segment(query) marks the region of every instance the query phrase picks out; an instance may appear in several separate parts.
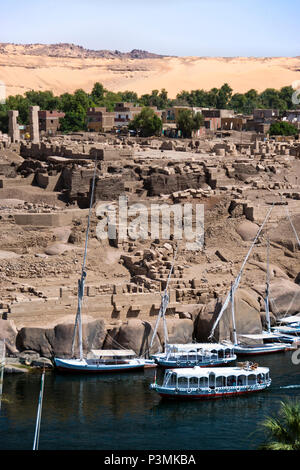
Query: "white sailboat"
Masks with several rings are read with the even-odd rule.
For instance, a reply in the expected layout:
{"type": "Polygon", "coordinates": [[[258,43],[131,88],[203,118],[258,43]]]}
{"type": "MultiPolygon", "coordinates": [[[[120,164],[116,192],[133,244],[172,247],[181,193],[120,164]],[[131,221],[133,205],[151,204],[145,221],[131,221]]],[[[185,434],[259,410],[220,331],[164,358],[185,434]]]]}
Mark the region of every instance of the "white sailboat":
{"type": "Polygon", "coordinates": [[[276,339],[282,339],[282,334],[271,332],[269,309],[269,266],[267,269],[267,277],[265,303],[267,323],[268,326],[267,331],[263,331],[259,334],[243,334],[237,335],[235,317],[234,295],[239,285],[244,268],[255,244],[264,226],[268,219],[273,208],[273,204],[266,216],[266,217],[258,231],[256,236],[245,258],[239,273],[231,287],[230,291],[214,324],[211,333],[210,338],[213,337],[215,329],[228,305],[231,303],[232,320],[233,330],[233,342],[229,341],[224,341],[224,344],[232,345],[235,353],[238,355],[253,355],[273,353],[287,350],[291,346],[287,343],[279,342],[275,342],[276,339]],[[242,338],[258,341],[248,345],[242,338]],[[264,341],[269,341],[265,343],[264,341]]]}
{"type": "Polygon", "coordinates": [[[93,202],[97,164],[97,158],[95,164],[89,210],[85,244],[84,256],[82,268],[81,278],[78,282],[78,304],[73,336],[71,358],[68,359],[55,357],[54,362],[56,367],[59,371],[66,372],[94,373],[115,372],[137,370],[141,370],[154,364],[154,361],[136,357],[134,351],[122,348],[114,350],[102,350],[92,351],[89,357],[84,357],[83,350],[82,323],[81,312],[84,293],[84,285],[86,277],[85,265],[86,263],[88,238],[89,232],[90,220],[93,202]],[[75,339],[78,334],[79,353],[79,357],[74,357],[75,339]]]}
{"type": "Polygon", "coordinates": [[[161,319],[163,320],[164,338],[164,351],[156,353],[151,356],[158,365],[165,368],[175,367],[186,368],[197,366],[202,367],[224,365],[237,359],[232,347],[227,345],[212,343],[198,343],[176,344],[169,344],[168,332],[165,315],[169,300],[168,287],[173,270],[177,252],[177,247],[176,250],[171,268],[168,277],[156,323],[150,344],[150,351],[153,345],[154,339],[157,334],[158,326],[161,319]]]}

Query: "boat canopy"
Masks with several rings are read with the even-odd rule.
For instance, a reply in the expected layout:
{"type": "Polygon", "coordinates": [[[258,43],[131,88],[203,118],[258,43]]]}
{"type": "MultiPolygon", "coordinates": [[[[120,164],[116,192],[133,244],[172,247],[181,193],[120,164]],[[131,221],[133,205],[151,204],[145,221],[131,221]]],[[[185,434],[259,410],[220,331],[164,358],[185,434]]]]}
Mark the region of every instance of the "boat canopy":
{"type": "Polygon", "coordinates": [[[127,350],[121,349],[123,350],[91,350],[91,352],[94,356],[99,357],[123,357],[136,356],[136,353],[132,350],[127,350]]]}
{"type": "Polygon", "coordinates": [[[239,334],[239,337],[244,337],[250,339],[256,340],[265,339],[273,339],[280,338],[283,336],[279,333],[272,333],[264,332],[260,334],[239,334]]]}
{"type": "Polygon", "coordinates": [[[229,345],[214,343],[189,343],[185,344],[167,344],[166,347],[167,350],[187,351],[204,350],[208,351],[215,350],[225,350],[230,349],[234,346],[233,345],[229,345]]]}
{"type": "Polygon", "coordinates": [[[177,369],[168,369],[169,373],[175,374],[178,378],[182,377],[189,378],[194,377],[196,378],[205,377],[209,378],[210,374],[214,374],[216,378],[220,376],[223,377],[238,376],[242,375],[247,376],[253,375],[265,374],[269,373],[269,368],[265,367],[257,367],[252,369],[251,367],[247,368],[239,367],[224,367],[208,368],[204,368],[197,366],[196,367],[187,369],[183,368],[177,369]]]}
{"type": "Polygon", "coordinates": [[[278,321],[281,323],[293,323],[300,322],[300,316],[296,315],[292,316],[291,316],[284,318],[282,318],[278,321]]]}

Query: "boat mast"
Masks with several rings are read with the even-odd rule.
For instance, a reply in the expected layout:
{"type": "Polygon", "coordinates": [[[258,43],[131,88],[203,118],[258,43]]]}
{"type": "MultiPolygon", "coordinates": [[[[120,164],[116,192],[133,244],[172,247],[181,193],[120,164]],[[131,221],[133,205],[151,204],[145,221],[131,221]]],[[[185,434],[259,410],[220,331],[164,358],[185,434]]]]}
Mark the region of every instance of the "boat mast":
{"type": "Polygon", "coordinates": [[[40,429],[41,420],[42,408],[43,399],[44,387],[44,383],[45,371],[44,369],[41,378],[41,384],[39,397],[36,424],[35,433],[34,437],[33,450],[38,450],[39,443],[40,429]]]}
{"type": "Polygon", "coordinates": [[[80,360],[83,360],[83,349],[82,330],[82,326],[81,311],[84,293],[84,286],[85,280],[87,275],[85,270],[87,254],[87,249],[89,232],[91,213],[93,204],[95,183],[97,167],[97,154],[95,158],[94,172],[93,176],[91,193],[87,227],[86,232],[84,255],[82,267],[81,277],[78,281],[78,304],[73,335],[72,346],[71,353],[72,351],[72,357],[74,356],[74,352],[76,333],[78,326],[78,334],[79,350],[80,360]]]}
{"type": "Polygon", "coordinates": [[[231,285],[230,295],[231,305],[232,316],[233,334],[233,340],[235,347],[238,343],[237,338],[236,326],[235,317],[234,298],[234,294],[233,285],[231,285]]]}
{"type": "MultiPolygon", "coordinates": [[[[251,245],[249,250],[244,260],[241,268],[233,284],[232,289],[234,293],[236,289],[237,289],[240,282],[243,271],[247,261],[251,253],[253,248],[256,243],[263,228],[269,217],[272,210],[274,206],[274,203],[273,203],[266,216],[263,222],[263,223],[259,229],[254,240],[251,245]]],[[[208,339],[212,340],[216,328],[220,320],[230,301],[231,297],[231,293],[230,291],[224,302],[220,312],[212,328],[211,332],[208,339]]]]}
{"type": "Polygon", "coordinates": [[[269,304],[269,290],[270,282],[269,263],[269,256],[270,246],[269,237],[267,240],[267,264],[266,281],[265,300],[265,308],[267,324],[267,330],[269,334],[271,331],[270,317],[269,304]]]}
{"type": "Polygon", "coordinates": [[[166,310],[169,302],[169,298],[168,289],[171,277],[174,267],[178,246],[176,246],[176,248],[173,260],[169,274],[164,292],[162,296],[161,304],[154,330],[151,340],[149,348],[150,350],[152,346],[154,341],[155,335],[156,337],[158,327],[161,317],[163,318],[164,333],[165,345],[168,343],[168,333],[165,315],[166,310]]]}
{"type": "Polygon", "coordinates": [[[0,344],[1,348],[0,349],[0,412],[1,410],[2,397],[3,387],[3,382],[5,363],[5,357],[6,349],[5,338],[0,344]],[[2,348],[2,352],[1,350],[2,348]]]}

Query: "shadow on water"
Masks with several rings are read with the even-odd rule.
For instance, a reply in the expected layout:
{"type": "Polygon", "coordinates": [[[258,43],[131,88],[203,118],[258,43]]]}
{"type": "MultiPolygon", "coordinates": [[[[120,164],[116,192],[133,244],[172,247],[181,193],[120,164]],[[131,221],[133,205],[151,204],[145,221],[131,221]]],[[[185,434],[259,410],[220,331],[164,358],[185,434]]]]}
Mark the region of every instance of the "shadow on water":
{"type": "MultiPolygon", "coordinates": [[[[141,372],[114,374],[88,375],[64,375],[51,372],[46,373],[41,427],[40,450],[94,450],[98,449],[117,450],[127,449],[154,450],[255,449],[264,438],[258,430],[259,423],[267,416],[277,411],[282,400],[299,397],[300,389],[300,368],[292,363],[290,352],[282,354],[276,354],[258,358],[259,365],[270,367],[272,384],[269,389],[252,395],[204,401],[164,401],[148,387],[153,381],[155,371],[151,369],[141,372]]],[[[0,449],[32,449],[38,397],[40,385],[40,374],[25,374],[21,376],[5,376],[3,389],[4,397],[0,419],[0,449]]],[[[158,370],[157,381],[161,381],[164,372],[158,370]]]]}

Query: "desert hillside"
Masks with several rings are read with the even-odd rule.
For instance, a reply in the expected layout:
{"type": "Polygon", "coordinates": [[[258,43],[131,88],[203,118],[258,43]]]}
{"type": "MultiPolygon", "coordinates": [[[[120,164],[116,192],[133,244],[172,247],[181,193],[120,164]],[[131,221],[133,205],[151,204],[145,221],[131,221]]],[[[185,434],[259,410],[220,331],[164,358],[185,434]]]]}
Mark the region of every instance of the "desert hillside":
{"type": "Polygon", "coordinates": [[[92,51],[70,44],[44,45],[40,44],[28,45],[2,44],[0,46],[0,80],[6,84],[7,95],[22,94],[30,89],[41,90],[51,90],[56,94],[73,91],[80,87],[89,92],[96,81],[102,82],[105,87],[113,91],[133,90],[140,94],[147,93],[154,89],[167,88],[170,98],[174,98],[179,91],[203,88],[207,90],[213,87],[219,87],[225,82],[229,83],[235,92],[245,92],[252,88],[261,91],[269,87],[278,89],[283,86],[290,85],[296,80],[300,80],[300,57],[273,57],[269,58],[235,57],[230,58],[214,57],[175,57],[161,56],[144,51],[134,50],[129,53],[122,53],[118,51],[92,51]]]}

